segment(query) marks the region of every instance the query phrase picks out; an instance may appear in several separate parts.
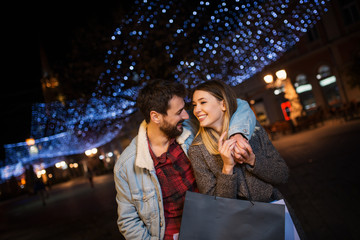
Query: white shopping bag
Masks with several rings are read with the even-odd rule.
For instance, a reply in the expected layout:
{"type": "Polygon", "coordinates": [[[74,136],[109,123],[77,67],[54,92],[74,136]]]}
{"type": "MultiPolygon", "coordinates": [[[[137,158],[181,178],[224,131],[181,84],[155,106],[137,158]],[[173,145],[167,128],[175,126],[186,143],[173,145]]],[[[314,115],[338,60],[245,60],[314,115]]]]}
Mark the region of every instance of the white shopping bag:
{"type": "Polygon", "coordinates": [[[285,240],[300,240],[300,238],[295,227],[289,212],[283,199],[276,201],[270,203],[274,204],[278,204],[285,205],[285,240]]]}

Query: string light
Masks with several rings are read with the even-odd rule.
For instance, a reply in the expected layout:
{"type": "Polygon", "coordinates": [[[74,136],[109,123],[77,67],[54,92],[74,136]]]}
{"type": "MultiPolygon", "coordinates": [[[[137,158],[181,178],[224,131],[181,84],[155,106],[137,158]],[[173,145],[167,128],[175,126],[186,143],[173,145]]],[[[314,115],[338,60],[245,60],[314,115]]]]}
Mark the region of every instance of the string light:
{"type": "Polygon", "coordinates": [[[7,165],[12,165],[19,169],[18,163],[24,164],[40,159],[52,159],[68,155],[82,153],[86,150],[103,145],[118,135],[132,113],[136,111],[135,102],[138,90],[148,80],[154,77],[153,69],[158,67],[159,59],[170,73],[168,77],[181,82],[189,88],[209,79],[219,79],[231,85],[237,85],[249,78],[277,59],[296,44],[306,31],[316,24],[327,10],[328,1],[251,0],[215,1],[143,1],[134,1],[134,10],[126,15],[110,37],[113,47],[107,51],[104,61],[106,70],[99,76],[97,86],[89,101],[72,101],[65,104],[57,103],[37,104],[33,105],[31,135],[36,139],[35,144],[38,150],[37,154],[30,154],[26,143],[9,144],[4,145],[7,165]]]}

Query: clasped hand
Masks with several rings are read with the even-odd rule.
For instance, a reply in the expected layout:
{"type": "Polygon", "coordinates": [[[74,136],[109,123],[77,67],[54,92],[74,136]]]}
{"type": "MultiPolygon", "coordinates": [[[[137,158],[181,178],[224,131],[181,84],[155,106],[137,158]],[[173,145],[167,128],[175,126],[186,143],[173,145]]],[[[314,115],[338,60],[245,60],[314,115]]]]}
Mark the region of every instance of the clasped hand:
{"type": "Polygon", "coordinates": [[[253,167],[255,163],[255,155],[247,139],[244,138],[241,134],[237,134],[233,135],[230,139],[224,140],[227,133],[226,130],[220,137],[218,143],[218,150],[222,159],[224,163],[222,172],[228,174],[232,174],[233,168],[237,163],[242,164],[248,164],[253,167]]]}

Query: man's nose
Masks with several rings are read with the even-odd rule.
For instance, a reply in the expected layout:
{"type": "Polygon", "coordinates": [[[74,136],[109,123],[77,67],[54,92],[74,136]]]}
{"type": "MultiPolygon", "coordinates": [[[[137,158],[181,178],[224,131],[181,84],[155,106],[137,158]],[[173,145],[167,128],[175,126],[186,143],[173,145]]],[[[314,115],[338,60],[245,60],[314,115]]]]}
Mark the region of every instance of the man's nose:
{"type": "Polygon", "coordinates": [[[182,112],[182,117],[181,115],[182,119],[189,119],[189,117],[188,113],[184,110],[182,112]]]}

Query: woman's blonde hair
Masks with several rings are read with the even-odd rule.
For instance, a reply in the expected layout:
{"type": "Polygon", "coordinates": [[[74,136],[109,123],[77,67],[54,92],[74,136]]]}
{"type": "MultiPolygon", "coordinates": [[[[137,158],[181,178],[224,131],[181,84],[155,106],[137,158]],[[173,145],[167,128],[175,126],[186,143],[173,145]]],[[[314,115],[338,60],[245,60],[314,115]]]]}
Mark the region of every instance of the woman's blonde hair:
{"type": "MultiPolygon", "coordinates": [[[[229,129],[229,126],[231,117],[237,108],[237,103],[236,96],[233,90],[228,85],[221,81],[214,80],[210,80],[198,85],[193,91],[193,94],[196,90],[200,90],[208,92],[218,100],[220,101],[224,101],[226,108],[224,118],[220,135],[214,130],[210,128],[204,127],[199,126],[199,129],[195,137],[196,137],[200,134],[202,141],[206,148],[211,154],[215,155],[219,155],[218,146],[218,140],[221,134],[229,129]]],[[[201,144],[201,142],[195,142],[192,144],[197,145],[201,144]]]]}

